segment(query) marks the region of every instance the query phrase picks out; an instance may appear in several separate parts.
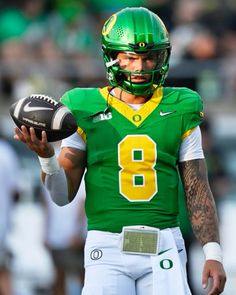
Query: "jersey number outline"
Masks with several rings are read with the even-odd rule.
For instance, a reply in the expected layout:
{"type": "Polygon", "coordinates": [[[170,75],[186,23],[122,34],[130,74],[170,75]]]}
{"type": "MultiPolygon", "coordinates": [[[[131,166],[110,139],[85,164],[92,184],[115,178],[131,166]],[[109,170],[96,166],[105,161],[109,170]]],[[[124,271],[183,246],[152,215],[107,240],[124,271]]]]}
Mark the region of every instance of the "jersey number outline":
{"type": "Polygon", "coordinates": [[[144,202],[150,201],[153,197],[158,191],[157,175],[154,167],[155,167],[157,159],[157,152],[156,143],[147,135],[127,135],[118,145],[118,159],[119,165],[121,169],[119,172],[119,190],[121,195],[131,202],[146,201],[144,202]]]}

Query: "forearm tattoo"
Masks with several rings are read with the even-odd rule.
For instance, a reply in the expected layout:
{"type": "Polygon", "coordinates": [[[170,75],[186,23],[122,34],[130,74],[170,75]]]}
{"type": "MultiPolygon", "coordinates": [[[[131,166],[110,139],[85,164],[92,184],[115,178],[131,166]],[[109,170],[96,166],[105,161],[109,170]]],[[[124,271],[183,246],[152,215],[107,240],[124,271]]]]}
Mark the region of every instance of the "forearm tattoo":
{"type": "Polygon", "coordinates": [[[208,242],[219,242],[219,235],[217,215],[216,208],[213,196],[208,182],[207,172],[205,160],[194,160],[183,162],[179,164],[179,169],[182,180],[184,186],[186,202],[193,231],[196,237],[200,242],[203,245],[208,242]]]}

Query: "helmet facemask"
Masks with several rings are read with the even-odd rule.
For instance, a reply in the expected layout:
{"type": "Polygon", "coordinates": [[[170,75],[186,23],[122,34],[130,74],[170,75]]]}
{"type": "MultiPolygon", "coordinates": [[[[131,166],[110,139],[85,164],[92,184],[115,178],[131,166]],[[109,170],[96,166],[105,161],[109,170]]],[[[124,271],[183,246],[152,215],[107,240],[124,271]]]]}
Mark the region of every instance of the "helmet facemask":
{"type": "MultiPolygon", "coordinates": [[[[152,94],[155,88],[162,86],[164,82],[168,72],[169,64],[170,48],[165,48],[151,51],[139,52],[136,53],[145,53],[154,55],[156,62],[154,67],[150,70],[146,70],[138,72],[136,71],[129,71],[121,67],[118,59],[117,58],[119,51],[111,50],[103,50],[104,56],[104,60],[107,71],[107,77],[113,87],[119,87],[129,93],[136,95],[148,96],[152,94]],[[132,82],[131,75],[146,75],[150,76],[147,82],[139,83],[132,82]]],[[[134,51],[129,53],[135,53],[134,51]]]]}

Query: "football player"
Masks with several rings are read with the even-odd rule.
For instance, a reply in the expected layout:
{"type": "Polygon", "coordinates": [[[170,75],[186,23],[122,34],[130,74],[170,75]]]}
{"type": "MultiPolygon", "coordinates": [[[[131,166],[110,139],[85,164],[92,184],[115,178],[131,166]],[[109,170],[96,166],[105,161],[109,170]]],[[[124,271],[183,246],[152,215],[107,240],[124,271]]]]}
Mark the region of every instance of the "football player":
{"type": "Polygon", "coordinates": [[[42,140],[37,139],[33,127],[28,133],[26,127],[16,130],[15,138],[27,144],[29,148],[38,154],[43,173],[43,180],[53,199],[58,205],[64,205],[72,201],[79,187],[82,176],[85,171],[86,199],[86,212],[88,220],[88,234],[85,249],[85,283],[82,295],[146,295],[157,294],[168,295],[173,294],[184,295],[191,294],[186,277],[186,255],[183,238],[179,228],[178,215],[178,187],[181,176],[185,192],[186,202],[192,226],[196,237],[202,245],[206,257],[202,278],[203,288],[207,288],[209,278],[213,279],[208,294],[217,295],[223,291],[226,278],[222,262],[217,216],[214,200],[208,183],[206,167],[201,142],[201,132],[199,126],[203,118],[202,100],[198,93],[187,88],[163,87],[168,71],[171,46],[166,28],[160,18],[148,9],[141,8],[126,8],[112,15],[105,23],[102,30],[102,46],[107,75],[110,85],[103,88],[77,88],[70,90],[63,95],[61,101],[73,112],[78,124],[78,132],[62,141],[59,159],[55,157],[52,145],[47,142],[46,132],[42,131],[42,140]]]}

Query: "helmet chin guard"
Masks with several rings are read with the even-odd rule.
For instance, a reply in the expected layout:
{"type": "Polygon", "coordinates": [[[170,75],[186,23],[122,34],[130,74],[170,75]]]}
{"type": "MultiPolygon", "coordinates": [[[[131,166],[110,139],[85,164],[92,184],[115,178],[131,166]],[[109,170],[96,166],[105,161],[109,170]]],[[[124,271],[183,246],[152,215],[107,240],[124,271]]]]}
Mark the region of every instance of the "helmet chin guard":
{"type": "Polygon", "coordinates": [[[168,33],[163,23],[159,17],[148,9],[140,7],[138,8],[126,8],[111,16],[104,24],[102,32],[102,41],[103,57],[107,72],[107,77],[110,83],[114,87],[119,87],[129,93],[139,96],[148,96],[152,94],[155,89],[163,84],[167,75],[169,67],[169,60],[171,49],[168,33]],[[156,65],[152,70],[139,72],[131,72],[120,68],[117,56],[119,52],[147,53],[151,52],[156,55],[156,65]],[[131,74],[142,74],[149,75],[150,79],[146,82],[138,83],[131,82],[131,74]]]}

